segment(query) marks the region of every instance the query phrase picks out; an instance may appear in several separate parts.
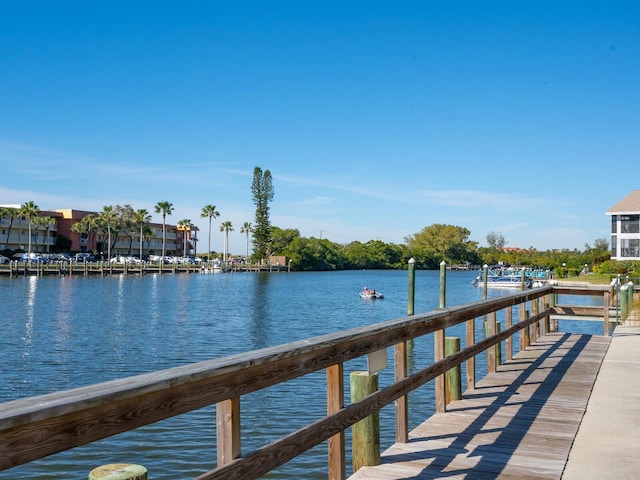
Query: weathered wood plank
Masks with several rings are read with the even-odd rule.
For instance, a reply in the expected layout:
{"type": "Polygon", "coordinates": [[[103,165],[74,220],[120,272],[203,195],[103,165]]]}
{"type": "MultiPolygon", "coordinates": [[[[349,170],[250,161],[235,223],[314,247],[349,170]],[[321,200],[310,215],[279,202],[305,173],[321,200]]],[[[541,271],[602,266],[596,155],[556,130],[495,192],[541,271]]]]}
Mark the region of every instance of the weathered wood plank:
{"type": "Polygon", "coordinates": [[[572,444],[585,411],[589,396],[609,343],[609,338],[583,335],[550,334],[541,338],[527,350],[516,355],[513,360],[478,382],[476,389],[465,392],[463,399],[447,405],[447,413],[437,413],[412,431],[409,443],[393,445],[382,454],[382,465],[360,469],[349,480],[381,480],[457,478],[531,479],[560,479],[572,444]]]}

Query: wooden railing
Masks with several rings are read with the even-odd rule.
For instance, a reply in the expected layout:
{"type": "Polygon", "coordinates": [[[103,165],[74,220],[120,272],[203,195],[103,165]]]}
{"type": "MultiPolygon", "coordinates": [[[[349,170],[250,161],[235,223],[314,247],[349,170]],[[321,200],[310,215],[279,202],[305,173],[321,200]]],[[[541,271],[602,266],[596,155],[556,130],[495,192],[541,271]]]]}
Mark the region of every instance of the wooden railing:
{"type": "Polygon", "coordinates": [[[217,468],[201,475],[197,479],[256,479],[328,439],[328,478],[345,479],[345,429],[395,401],[396,441],[406,442],[408,438],[407,394],[435,378],[436,410],[445,411],[444,373],[467,361],[467,389],[475,386],[475,355],[488,351],[488,371],[495,369],[495,345],[505,340],[508,360],[511,356],[513,335],[519,332],[521,350],[549,330],[549,315],[562,314],[563,307],[549,305],[555,294],[594,295],[603,297],[603,306],[589,309],[590,316],[597,312],[602,316],[605,336],[609,334],[610,288],[563,288],[558,286],[538,288],[501,297],[443,309],[237,355],[75,389],[0,404],[0,471],[126,431],[211,405],[217,404],[217,468]],[[322,369],[326,370],[327,394],[327,415],[245,456],[241,456],[240,403],[242,396],[322,369]],[[359,401],[345,406],[343,365],[347,361],[388,348],[394,347],[394,382],[359,401]],[[434,333],[435,361],[407,375],[407,341],[434,333]],[[445,358],[444,353],[445,329],[466,323],[465,349],[445,358]],[[488,318],[490,336],[480,341],[475,340],[475,320],[482,317],[488,318]],[[504,311],[505,328],[496,334],[496,314],[504,311]],[[513,319],[513,307],[518,307],[518,319],[513,319]]]}

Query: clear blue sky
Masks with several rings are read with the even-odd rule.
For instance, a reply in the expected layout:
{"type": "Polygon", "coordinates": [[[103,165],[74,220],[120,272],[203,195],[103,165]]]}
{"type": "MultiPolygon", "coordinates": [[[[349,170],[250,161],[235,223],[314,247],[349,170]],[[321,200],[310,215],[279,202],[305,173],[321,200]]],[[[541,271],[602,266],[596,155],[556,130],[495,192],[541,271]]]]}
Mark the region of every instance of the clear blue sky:
{"type": "Polygon", "coordinates": [[[449,1],[360,1],[106,2],[25,0],[0,2],[0,205],[33,201],[42,209],[101,210],[104,205],[129,204],[152,211],[157,201],[171,201],[175,209],[168,222],[190,219],[202,229],[199,251],[206,245],[208,221],[199,217],[203,205],[214,204],[222,216],[215,221],[212,248],[222,251],[221,221],[231,220],[230,251],[241,255],[246,248],[240,225],[255,218],[250,188],[254,166],[272,171],[276,196],[271,205],[272,225],[299,229],[302,236],[327,238],[338,243],[376,239],[396,243],[436,222],[466,227],[481,246],[490,231],[503,233],[509,247],[582,248],[600,238],[609,238],[610,223],[604,212],[640,185],[638,174],[640,143],[640,3],[632,1],[449,1]]]}

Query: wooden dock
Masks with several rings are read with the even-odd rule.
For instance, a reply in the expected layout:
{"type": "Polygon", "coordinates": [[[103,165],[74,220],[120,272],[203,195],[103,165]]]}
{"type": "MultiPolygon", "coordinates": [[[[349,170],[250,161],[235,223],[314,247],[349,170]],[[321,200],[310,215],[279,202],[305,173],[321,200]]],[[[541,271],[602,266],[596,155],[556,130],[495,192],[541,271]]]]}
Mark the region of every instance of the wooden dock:
{"type": "Polygon", "coordinates": [[[499,367],[497,373],[490,374],[477,383],[476,389],[465,393],[463,399],[449,404],[446,413],[437,413],[411,432],[408,443],[394,445],[382,453],[382,465],[362,468],[349,478],[353,480],[432,479],[516,479],[521,480],[560,479],[588,403],[589,397],[610,342],[610,337],[560,333],[543,336],[528,349],[515,356],[513,360],[499,367]]]}
{"type": "MultiPolygon", "coordinates": [[[[0,264],[0,276],[6,276],[13,278],[28,276],[93,276],[122,275],[169,274],[188,273],[213,273],[211,269],[199,264],[167,264],[161,265],[156,263],[134,264],[121,263],[111,264],[107,262],[78,262],[40,263],[24,263],[15,261],[8,264],[0,264]]],[[[259,265],[237,265],[229,268],[226,272],[286,272],[290,271],[288,266],[270,265],[259,265]]]]}

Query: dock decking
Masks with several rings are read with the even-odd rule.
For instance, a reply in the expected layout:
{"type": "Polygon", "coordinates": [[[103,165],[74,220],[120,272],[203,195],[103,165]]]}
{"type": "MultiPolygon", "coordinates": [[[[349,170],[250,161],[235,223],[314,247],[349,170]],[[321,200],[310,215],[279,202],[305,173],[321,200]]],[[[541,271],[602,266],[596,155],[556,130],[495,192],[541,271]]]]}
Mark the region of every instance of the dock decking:
{"type": "Polygon", "coordinates": [[[411,432],[409,443],[395,444],[383,453],[381,465],[362,468],[349,478],[353,480],[432,479],[516,479],[521,480],[560,479],[586,409],[590,394],[611,340],[607,337],[562,333],[543,336],[528,349],[516,355],[512,361],[500,366],[497,373],[489,375],[477,383],[476,389],[465,393],[462,400],[453,402],[447,406],[447,412],[434,415],[411,432]]]}

